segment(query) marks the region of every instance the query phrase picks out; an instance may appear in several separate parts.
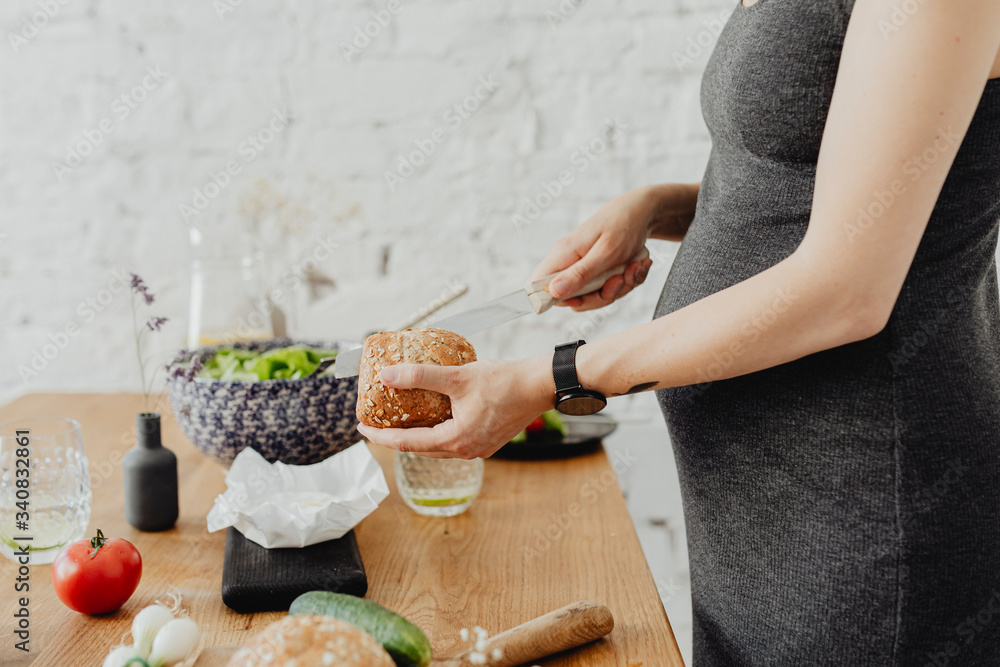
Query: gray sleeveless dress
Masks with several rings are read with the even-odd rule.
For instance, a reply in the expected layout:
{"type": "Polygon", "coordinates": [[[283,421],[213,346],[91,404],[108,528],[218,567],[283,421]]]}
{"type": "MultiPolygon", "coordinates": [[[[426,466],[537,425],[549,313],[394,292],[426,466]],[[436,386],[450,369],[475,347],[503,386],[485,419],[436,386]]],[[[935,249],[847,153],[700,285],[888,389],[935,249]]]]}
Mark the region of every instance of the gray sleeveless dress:
{"type": "MultiPolygon", "coordinates": [[[[987,84],[972,126],[963,142],[886,329],[875,337],[747,376],[657,392],[673,441],[684,500],[692,577],[695,665],[936,665],[1000,665],[1000,309],[994,256],[1000,219],[1000,79],[987,84]]],[[[656,313],[659,317],[756,274],[791,254],[807,230],[818,153],[853,0],[761,0],[751,7],[735,9],[703,76],[702,105],[713,143],[695,218],[668,277],[656,313]]],[[[924,187],[911,169],[907,188],[924,187]]]]}

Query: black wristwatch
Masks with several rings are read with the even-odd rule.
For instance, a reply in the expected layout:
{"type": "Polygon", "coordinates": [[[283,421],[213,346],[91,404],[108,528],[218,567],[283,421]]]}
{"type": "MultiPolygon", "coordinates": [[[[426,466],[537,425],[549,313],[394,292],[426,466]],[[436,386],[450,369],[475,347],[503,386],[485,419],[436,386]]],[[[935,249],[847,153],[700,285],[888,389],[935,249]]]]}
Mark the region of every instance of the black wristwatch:
{"type": "Polygon", "coordinates": [[[575,357],[578,348],[586,343],[583,339],[575,342],[556,346],[553,358],[553,374],[556,398],[555,408],[562,413],[572,415],[589,415],[597,413],[607,405],[607,398],[599,392],[585,389],[580,385],[576,369],[575,357]]]}

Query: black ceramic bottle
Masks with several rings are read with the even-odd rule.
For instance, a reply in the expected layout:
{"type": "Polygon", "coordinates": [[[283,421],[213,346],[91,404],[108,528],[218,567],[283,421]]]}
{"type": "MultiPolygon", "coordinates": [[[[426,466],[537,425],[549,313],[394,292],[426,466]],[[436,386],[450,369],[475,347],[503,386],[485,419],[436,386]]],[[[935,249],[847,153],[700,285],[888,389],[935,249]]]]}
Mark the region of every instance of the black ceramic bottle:
{"type": "Polygon", "coordinates": [[[137,445],[125,454],[122,465],[124,478],[125,512],[127,522],[138,530],[153,532],[173,528],[178,516],[178,490],[177,461],[174,453],[161,445],[160,415],[156,413],[140,413],[136,415],[137,445]]]}

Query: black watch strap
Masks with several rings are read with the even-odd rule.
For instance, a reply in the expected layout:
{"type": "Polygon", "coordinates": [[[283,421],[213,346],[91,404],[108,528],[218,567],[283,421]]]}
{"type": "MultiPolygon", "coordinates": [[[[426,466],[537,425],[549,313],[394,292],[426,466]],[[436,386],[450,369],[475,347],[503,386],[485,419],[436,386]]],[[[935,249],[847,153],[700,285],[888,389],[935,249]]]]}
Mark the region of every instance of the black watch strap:
{"type": "Polygon", "coordinates": [[[552,368],[555,390],[557,395],[570,391],[581,389],[577,373],[575,358],[577,350],[586,341],[580,340],[575,342],[567,343],[556,347],[553,358],[552,368]]]}
{"type": "Polygon", "coordinates": [[[553,356],[553,377],[556,390],[555,409],[565,414],[576,415],[589,415],[597,413],[607,405],[607,398],[600,392],[584,389],[580,384],[577,372],[575,359],[577,351],[586,341],[581,340],[575,342],[557,346],[553,356]]]}

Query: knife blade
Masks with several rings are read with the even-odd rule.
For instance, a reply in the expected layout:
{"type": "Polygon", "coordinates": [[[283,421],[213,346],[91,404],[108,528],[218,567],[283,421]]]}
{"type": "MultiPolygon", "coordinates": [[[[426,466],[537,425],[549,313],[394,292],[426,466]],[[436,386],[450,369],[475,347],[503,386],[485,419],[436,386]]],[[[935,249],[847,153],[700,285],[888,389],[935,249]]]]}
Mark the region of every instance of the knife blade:
{"type": "MultiPolygon", "coordinates": [[[[488,302],[481,306],[429,323],[428,327],[448,330],[463,336],[468,336],[530,313],[539,314],[544,313],[558,301],[547,292],[548,284],[560,271],[527,283],[526,287],[488,302]]],[[[613,276],[623,274],[631,263],[641,261],[649,257],[648,249],[643,247],[631,260],[602,273],[592,279],[584,286],[563,300],[586,295],[601,289],[607,280],[613,276]]],[[[351,377],[358,374],[362,351],[361,347],[341,352],[336,357],[334,373],[337,378],[351,377]]]]}

